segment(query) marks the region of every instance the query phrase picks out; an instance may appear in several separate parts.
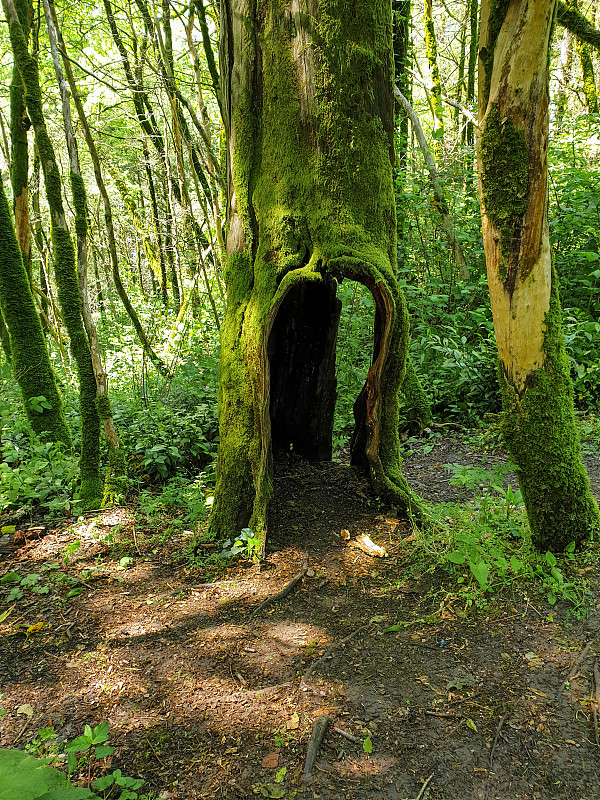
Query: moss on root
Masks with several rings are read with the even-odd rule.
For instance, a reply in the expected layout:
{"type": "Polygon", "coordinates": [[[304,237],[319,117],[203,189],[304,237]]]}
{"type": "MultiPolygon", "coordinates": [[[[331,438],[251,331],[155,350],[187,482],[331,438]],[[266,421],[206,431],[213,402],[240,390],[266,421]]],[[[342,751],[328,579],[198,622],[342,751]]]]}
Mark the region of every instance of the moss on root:
{"type": "Polygon", "coordinates": [[[499,369],[503,400],[503,432],[511,457],[520,467],[519,480],[526,506],[534,544],[540,550],[563,551],[571,541],[579,544],[595,535],[600,528],[600,518],[596,502],[591,493],[588,476],[582,462],[579,437],[575,421],[572,387],[562,333],[561,312],[556,279],[554,274],[550,308],[545,319],[546,329],[544,343],[546,358],[543,366],[536,371],[521,397],[507,382],[503,368],[499,369]]]}
{"type": "Polygon", "coordinates": [[[242,83],[232,101],[231,127],[235,146],[231,171],[235,188],[235,213],[239,215],[245,241],[229,256],[225,271],[227,307],[221,332],[220,445],[215,501],[210,523],[212,534],[222,539],[248,523],[256,531],[264,531],[271,486],[269,399],[266,343],[273,320],[285,293],[298,281],[328,281],[349,278],[363,282],[376,296],[389,298],[386,321],[392,326],[377,378],[382,383],[374,412],[379,430],[379,445],[372,477],[380,490],[405,508],[416,503],[400,471],[398,431],[398,391],[404,376],[408,343],[407,308],[395,278],[396,222],[391,160],[393,124],[391,16],[389,0],[356,4],[351,15],[342,0],[320,0],[317,18],[311,19],[299,14],[293,22],[281,0],[269,0],[256,9],[248,8],[237,30],[238,41],[232,49],[244,63],[238,67],[242,83]],[[297,37],[310,30],[313,87],[293,57],[294,47],[307,47],[297,37]]]}

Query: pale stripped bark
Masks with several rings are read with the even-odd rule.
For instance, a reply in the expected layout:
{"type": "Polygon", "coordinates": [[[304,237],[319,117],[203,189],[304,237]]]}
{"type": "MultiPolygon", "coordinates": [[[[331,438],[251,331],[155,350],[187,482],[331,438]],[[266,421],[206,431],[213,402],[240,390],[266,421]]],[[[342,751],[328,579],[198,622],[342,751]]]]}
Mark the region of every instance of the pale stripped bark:
{"type": "MultiPolygon", "coordinates": [[[[549,309],[551,284],[551,259],[547,218],[547,152],[548,129],[547,57],[554,0],[532,3],[510,2],[506,17],[495,44],[493,69],[488,98],[481,97],[486,78],[480,63],[480,102],[479,106],[480,124],[484,126],[489,110],[497,103],[501,118],[510,117],[517,127],[524,131],[530,151],[530,182],[525,216],[522,223],[522,235],[517,245],[512,243],[508,260],[503,256],[500,231],[491,222],[486,209],[485,197],[482,203],[482,226],[489,287],[498,351],[510,384],[522,392],[528,378],[544,361],[544,318],[549,309]],[[508,278],[502,279],[504,265],[508,278]]],[[[491,47],[487,34],[490,0],[482,2],[482,29],[480,47],[491,47]]],[[[483,171],[480,151],[478,162],[479,172],[483,171]]]]}

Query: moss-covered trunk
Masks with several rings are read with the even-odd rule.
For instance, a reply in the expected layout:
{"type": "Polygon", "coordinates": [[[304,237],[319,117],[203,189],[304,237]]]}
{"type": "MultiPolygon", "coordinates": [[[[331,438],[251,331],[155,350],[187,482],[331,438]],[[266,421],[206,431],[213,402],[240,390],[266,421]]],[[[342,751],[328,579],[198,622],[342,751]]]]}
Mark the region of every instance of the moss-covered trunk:
{"type": "MultiPolygon", "coordinates": [[[[22,78],[15,62],[13,68],[10,89],[10,123],[11,145],[11,182],[13,194],[13,208],[15,223],[15,231],[21,252],[24,266],[31,282],[32,272],[31,234],[29,215],[29,198],[28,175],[29,161],[27,132],[31,125],[25,106],[25,93],[22,78]]],[[[28,39],[30,26],[30,0],[16,0],[15,5],[25,38],[28,39]]]]}
{"type": "Polygon", "coordinates": [[[480,50],[479,101],[480,128],[478,154],[484,242],[495,331],[500,359],[499,369],[504,411],[504,434],[512,458],[520,468],[519,476],[534,542],[541,549],[561,550],[572,541],[582,542],[598,529],[599,515],[582,462],[574,414],[572,390],[561,325],[561,312],[555,273],[552,268],[548,223],[547,147],[548,135],[548,50],[555,0],[539,0],[533,4],[524,0],[486,1],[482,3],[480,50]]]}
{"type": "Polygon", "coordinates": [[[24,407],[33,430],[44,438],[70,445],[70,436],[62,411],[62,404],[49,358],[39,316],[36,310],[28,276],[23,263],[20,250],[12,223],[8,204],[0,176],[0,246],[2,254],[0,261],[0,308],[9,336],[12,367],[23,398],[24,407]],[[32,399],[44,396],[46,402],[42,405],[32,399]]]}
{"type": "Polygon", "coordinates": [[[327,440],[335,390],[334,351],[337,320],[335,286],[342,279],[358,280],[371,290],[376,306],[373,362],[358,405],[354,460],[367,465],[374,489],[405,508],[415,503],[400,470],[398,431],[398,390],[405,372],[408,338],[406,306],[395,277],[396,223],[392,176],[394,104],[391,0],[267,0],[221,1],[221,88],[228,140],[229,221],[226,270],[227,308],[221,332],[220,449],[211,530],[220,538],[248,524],[264,537],[271,490],[272,440],[315,459],[329,455],[327,440]],[[297,390],[281,394],[292,383],[297,390]]]}
{"type": "Polygon", "coordinates": [[[95,405],[96,387],[90,351],[82,319],[82,304],[76,268],[73,242],[67,226],[63,205],[61,179],[52,144],[47,131],[43,113],[37,63],[28,51],[27,44],[12,0],[2,0],[9,25],[11,43],[15,60],[24,84],[27,109],[32,123],[45,182],[48,205],[50,210],[54,265],[58,296],[63,318],[70,340],[71,351],[76,362],[79,384],[79,401],[81,420],[81,446],[80,469],[81,482],[80,497],[89,508],[99,503],[102,496],[102,481],[100,475],[100,452],[99,445],[100,419],[95,405]]]}

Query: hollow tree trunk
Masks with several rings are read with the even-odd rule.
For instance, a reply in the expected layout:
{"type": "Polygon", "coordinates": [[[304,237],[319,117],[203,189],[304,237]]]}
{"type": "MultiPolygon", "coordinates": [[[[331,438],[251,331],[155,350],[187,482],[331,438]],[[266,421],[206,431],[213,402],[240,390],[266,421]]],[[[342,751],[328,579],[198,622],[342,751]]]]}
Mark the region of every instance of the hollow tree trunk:
{"type": "Polygon", "coordinates": [[[313,460],[329,456],[335,379],[333,354],[338,316],[335,287],[343,279],[358,280],[371,290],[376,304],[373,362],[356,411],[358,424],[352,460],[367,465],[374,489],[404,508],[416,505],[399,467],[398,390],[404,375],[408,343],[407,309],[395,278],[396,224],[392,174],[394,121],[391,0],[268,0],[259,6],[250,0],[221,0],[221,89],[228,141],[229,222],[226,271],[227,308],[221,331],[220,438],[217,485],[210,527],[215,536],[223,537],[249,524],[264,540],[271,492],[272,445],[290,448],[313,460]]]}
{"type": "Polygon", "coordinates": [[[548,50],[555,0],[514,0],[501,4],[486,0],[482,4],[480,49],[479,100],[480,127],[478,154],[484,243],[495,332],[500,359],[499,369],[504,411],[504,434],[512,458],[520,468],[519,478],[535,545],[541,549],[561,550],[572,541],[581,542],[599,527],[598,511],[582,461],[574,414],[572,390],[561,328],[561,313],[556,277],[552,268],[548,223],[547,153],[548,130],[548,50]]]}

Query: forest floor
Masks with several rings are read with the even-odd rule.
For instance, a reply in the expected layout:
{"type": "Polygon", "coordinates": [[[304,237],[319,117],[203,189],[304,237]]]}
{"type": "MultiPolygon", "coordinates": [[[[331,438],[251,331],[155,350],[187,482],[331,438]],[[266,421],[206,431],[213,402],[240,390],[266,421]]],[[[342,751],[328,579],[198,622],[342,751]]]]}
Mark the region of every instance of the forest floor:
{"type": "MultiPolygon", "coordinates": [[[[597,800],[600,783],[600,755],[593,715],[594,665],[600,658],[600,581],[591,574],[593,596],[587,616],[579,620],[569,614],[569,602],[550,607],[540,598],[517,591],[491,598],[484,609],[464,615],[458,596],[448,593],[441,570],[421,571],[411,557],[416,535],[412,527],[375,499],[364,476],[338,463],[310,465],[290,457],[277,465],[268,554],[260,568],[247,559],[209,573],[190,558],[190,531],[175,537],[144,524],[136,507],[107,510],[73,522],[37,522],[21,526],[0,563],[0,574],[37,575],[20,599],[7,602],[15,584],[0,584],[1,609],[14,608],[0,623],[1,747],[34,747],[39,729],[53,725],[62,743],[82,734],[84,725],[108,721],[114,753],[101,768],[145,778],[144,790],[163,800],[206,798],[327,798],[361,800],[427,797],[436,800],[597,800]],[[309,779],[302,778],[311,732],[319,714],[332,719],[309,779]],[[300,585],[281,601],[250,617],[263,600],[279,591],[300,570],[307,552],[309,569],[300,585]],[[388,551],[386,557],[371,557],[352,545],[362,532],[388,551]]],[[[430,451],[420,443],[404,465],[412,487],[431,500],[458,501],[461,489],[450,485],[445,463],[481,464],[483,456],[460,438],[442,437],[430,451]]],[[[600,493],[600,456],[593,450],[585,455],[596,495],[600,493]]]]}

